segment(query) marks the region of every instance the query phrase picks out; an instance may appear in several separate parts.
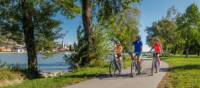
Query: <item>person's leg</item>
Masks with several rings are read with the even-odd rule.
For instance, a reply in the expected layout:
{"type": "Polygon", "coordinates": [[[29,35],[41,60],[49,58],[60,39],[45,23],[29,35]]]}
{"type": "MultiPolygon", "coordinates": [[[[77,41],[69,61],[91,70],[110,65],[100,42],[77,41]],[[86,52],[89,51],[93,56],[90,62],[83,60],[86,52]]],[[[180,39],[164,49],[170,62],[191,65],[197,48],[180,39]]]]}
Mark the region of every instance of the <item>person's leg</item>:
{"type": "Polygon", "coordinates": [[[121,57],[120,59],[121,55],[116,55],[116,62],[119,73],[120,75],[121,73],[122,68],[121,65],[121,59],[120,61],[121,57]]]}
{"type": "Polygon", "coordinates": [[[139,61],[139,56],[137,54],[135,57],[135,62],[136,64],[135,65],[138,72],[137,74],[140,74],[140,70],[139,61]]]}
{"type": "Polygon", "coordinates": [[[138,68],[138,74],[142,73],[141,72],[141,65],[140,56],[139,54],[137,58],[138,68]]]}
{"type": "Polygon", "coordinates": [[[159,67],[161,65],[160,58],[160,54],[158,54],[157,59],[158,57],[158,61],[159,67]]]}
{"type": "Polygon", "coordinates": [[[123,68],[123,57],[121,56],[120,58],[121,68],[123,71],[124,66],[123,68]]]}
{"type": "Polygon", "coordinates": [[[156,74],[158,71],[159,63],[158,58],[159,60],[159,54],[157,52],[156,55],[155,61],[157,62],[155,62],[156,74]]]}
{"type": "Polygon", "coordinates": [[[154,71],[155,64],[156,54],[157,53],[153,53],[152,64],[151,71],[151,75],[153,75],[154,71]]]}
{"type": "Polygon", "coordinates": [[[139,59],[140,71],[141,73],[142,67],[142,60],[141,55],[140,53],[139,59]]]}
{"type": "Polygon", "coordinates": [[[138,69],[137,63],[138,65],[137,60],[137,55],[135,55],[133,60],[134,60],[135,65],[134,63],[134,65],[136,69],[137,71],[138,69]]]}
{"type": "Polygon", "coordinates": [[[157,67],[157,72],[159,72],[160,68],[160,54],[157,54],[157,64],[158,62],[157,67]]]}

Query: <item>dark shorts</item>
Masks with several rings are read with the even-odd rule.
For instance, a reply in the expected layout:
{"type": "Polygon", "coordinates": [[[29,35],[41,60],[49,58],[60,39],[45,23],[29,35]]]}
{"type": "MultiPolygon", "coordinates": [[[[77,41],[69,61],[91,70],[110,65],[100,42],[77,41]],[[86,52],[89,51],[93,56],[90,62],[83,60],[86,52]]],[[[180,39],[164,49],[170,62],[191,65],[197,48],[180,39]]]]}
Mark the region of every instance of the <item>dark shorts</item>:
{"type": "Polygon", "coordinates": [[[154,52],[153,57],[155,57],[159,56],[160,53],[155,53],[154,52]]]}
{"type": "Polygon", "coordinates": [[[116,54],[116,57],[119,58],[123,55],[121,54],[116,54]]]}
{"type": "Polygon", "coordinates": [[[141,53],[135,52],[135,56],[141,56],[141,53]]]}
{"type": "Polygon", "coordinates": [[[136,52],[135,53],[135,58],[141,59],[141,55],[143,54],[136,52]]]}

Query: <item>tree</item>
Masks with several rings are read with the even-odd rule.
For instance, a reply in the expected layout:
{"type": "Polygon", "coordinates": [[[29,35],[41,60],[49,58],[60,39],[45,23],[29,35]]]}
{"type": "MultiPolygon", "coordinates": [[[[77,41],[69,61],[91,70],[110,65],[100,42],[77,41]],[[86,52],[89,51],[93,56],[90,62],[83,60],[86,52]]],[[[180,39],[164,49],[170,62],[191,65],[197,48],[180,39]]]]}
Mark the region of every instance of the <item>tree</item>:
{"type": "MultiPolygon", "coordinates": [[[[196,40],[196,42],[199,42],[199,33],[200,33],[199,31],[200,27],[199,29],[200,23],[200,14],[198,6],[195,4],[191,4],[191,5],[187,7],[186,11],[182,15],[177,18],[178,29],[181,34],[181,36],[185,39],[184,42],[185,40],[184,46],[185,44],[185,52],[186,58],[188,57],[190,49],[190,46],[195,45],[193,44],[196,40]]],[[[198,46],[193,46],[196,47],[198,46]]]]}
{"type": "Polygon", "coordinates": [[[108,30],[109,28],[108,33],[110,34],[110,38],[116,39],[121,42],[126,52],[132,50],[130,46],[130,45],[133,41],[133,36],[138,34],[139,32],[138,24],[139,24],[138,20],[139,16],[140,13],[138,9],[134,8],[130,9],[127,9],[121,12],[115,16],[111,17],[110,21],[107,21],[109,22],[107,23],[111,25],[107,25],[108,30]]]}
{"type": "Polygon", "coordinates": [[[112,38],[118,38],[121,42],[125,42],[124,45],[128,43],[127,42],[126,39],[131,38],[133,34],[137,33],[137,23],[135,19],[139,16],[132,16],[130,20],[126,20],[129,19],[122,16],[126,16],[131,13],[135,12],[131,10],[134,8],[134,11],[136,7],[132,7],[133,4],[140,1],[141,0],[81,0],[82,10],[82,15],[83,27],[82,31],[81,29],[77,32],[79,36],[78,37],[78,43],[76,48],[75,49],[76,53],[72,56],[74,57],[69,57],[71,61],[73,64],[77,64],[81,66],[90,66],[97,63],[94,61],[98,61],[99,57],[103,57],[103,54],[106,55],[106,52],[101,52],[108,49],[105,47],[110,45],[104,45],[109,42],[108,40],[112,38]],[[117,35],[110,33],[112,32],[117,32],[116,34],[122,33],[122,37],[119,38],[119,35],[116,37],[117,35]],[[114,31],[115,29],[114,25],[119,27],[118,29],[120,29],[118,31],[114,31]],[[120,26],[117,25],[117,23],[121,23],[120,26]],[[110,23],[115,24],[111,26],[109,25],[111,25],[110,23]],[[126,33],[131,33],[127,35],[126,34],[126,33]],[[123,33],[121,32],[119,31],[123,31],[123,33]],[[104,37],[106,36],[107,38],[104,37]]]}
{"type": "MultiPolygon", "coordinates": [[[[97,48],[98,44],[97,43],[98,39],[95,38],[97,38],[94,32],[99,32],[99,31],[94,29],[93,27],[96,25],[103,25],[105,29],[109,28],[108,30],[111,28],[104,26],[106,25],[110,22],[111,22],[111,18],[112,20],[114,16],[115,21],[117,21],[117,19],[119,24],[120,22],[119,20],[125,19],[127,20],[123,20],[121,27],[122,28],[122,25],[128,27],[127,24],[129,24],[124,22],[128,20],[122,16],[127,16],[128,11],[128,8],[130,12],[131,11],[130,9],[134,7],[130,6],[136,2],[139,2],[139,0],[125,0],[127,1],[121,0],[101,0],[103,1],[95,0],[82,0],[82,10],[83,24],[83,28],[85,31],[85,38],[88,45],[87,48],[87,55],[85,59],[86,59],[86,63],[89,63],[93,58],[97,58],[93,52],[97,51],[98,51],[97,48]],[[123,18],[117,18],[117,16],[119,16],[123,18]],[[125,12],[126,10],[127,12],[125,12]]],[[[130,24],[129,27],[130,29],[127,28],[127,31],[125,31],[126,30],[125,27],[123,33],[128,32],[128,30],[134,31],[135,30],[131,30],[130,24]]],[[[121,42],[125,42],[126,41],[122,41],[122,36],[119,40],[121,40],[121,42]]],[[[135,25],[132,25],[132,27],[135,27],[135,25]]],[[[113,30],[109,30],[111,31],[113,31],[115,30],[112,28],[113,30]]],[[[128,35],[129,37],[131,36],[129,35],[128,35]]],[[[133,20],[135,21],[134,18],[133,20]]],[[[114,22],[113,20],[112,22],[114,22]]],[[[117,32],[116,30],[115,32],[117,32]]],[[[97,53],[99,52],[95,52],[97,53]]],[[[119,31],[118,32],[119,34],[119,31]]],[[[124,40],[126,39],[123,39],[124,40]]]]}
{"type": "Polygon", "coordinates": [[[164,49],[164,52],[167,53],[173,53],[175,54],[178,48],[181,48],[182,39],[181,38],[177,31],[176,19],[176,15],[178,14],[175,9],[176,8],[172,7],[168,9],[167,16],[162,19],[158,21],[153,23],[152,26],[147,28],[146,30],[148,35],[147,37],[147,41],[150,46],[152,42],[152,40],[154,37],[158,37],[159,38],[164,49]],[[178,38],[179,40],[176,39],[178,38]]]}
{"type": "Polygon", "coordinates": [[[0,3],[0,24],[0,28],[8,33],[11,33],[12,36],[16,36],[17,39],[23,40],[26,46],[28,57],[28,69],[30,72],[31,76],[36,76],[38,72],[37,65],[37,58],[36,53],[43,48],[45,48],[45,50],[50,50],[54,45],[54,40],[60,37],[61,36],[60,31],[61,30],[59,27],[60,21],[58,21],[54,19],[52,19],[52,16],[56,15],[57,12],[60,12],[64,14],[69,18],[73,18],[77,11],[77,10],[73,12],[70,11],[77,7],[70,3],[73,0],[67,1],[69,0],[65,0],[63,1],[68,2],[67,4],[63,4],[62,2],[63,0],[56,1],[52,0],[1,0],[0,3]],[[59,8],[61,7],[67,7],[65,8],[59,8]]]}

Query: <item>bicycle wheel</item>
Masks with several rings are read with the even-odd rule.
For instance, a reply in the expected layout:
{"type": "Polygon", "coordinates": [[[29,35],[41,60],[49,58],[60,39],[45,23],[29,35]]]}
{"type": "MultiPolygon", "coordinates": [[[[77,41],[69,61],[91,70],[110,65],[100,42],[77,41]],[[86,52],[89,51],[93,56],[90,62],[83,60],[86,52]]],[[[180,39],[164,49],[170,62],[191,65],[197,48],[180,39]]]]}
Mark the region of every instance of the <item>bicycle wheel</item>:
{"type": "Polygon", "coordinates": [[[110,76],[115,76],[116,74],[116,69],[117,69],[115,64],[114,61],[111,61],[110,63],[109,70],[110,76]]]}
{"type": "Polygon", "coordinates": [[[118,74],[121,74],[122,67],[121,63],[122,64],[120,61],[116,61],[115,66],[116,64],[116,70],[118,70],[118,74]]]}
{"type": "Polygon", "coordinates": [[[134,61],[132,61],[131,64],[131,77],[134,77],[136,74],[136,70],[134,61]]]}

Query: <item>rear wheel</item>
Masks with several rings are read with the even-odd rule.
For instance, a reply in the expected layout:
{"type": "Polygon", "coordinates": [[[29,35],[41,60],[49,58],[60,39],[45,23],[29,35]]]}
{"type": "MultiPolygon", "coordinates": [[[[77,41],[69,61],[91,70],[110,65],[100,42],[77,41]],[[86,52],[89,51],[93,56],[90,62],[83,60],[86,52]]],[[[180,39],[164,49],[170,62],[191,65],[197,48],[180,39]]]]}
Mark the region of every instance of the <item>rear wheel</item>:
{"type": "Polygon", "coordinates": [[[152,61],[151,72],[152,77],[154,73],[154,68],[155,64],[154,57],[152,61]]]}

